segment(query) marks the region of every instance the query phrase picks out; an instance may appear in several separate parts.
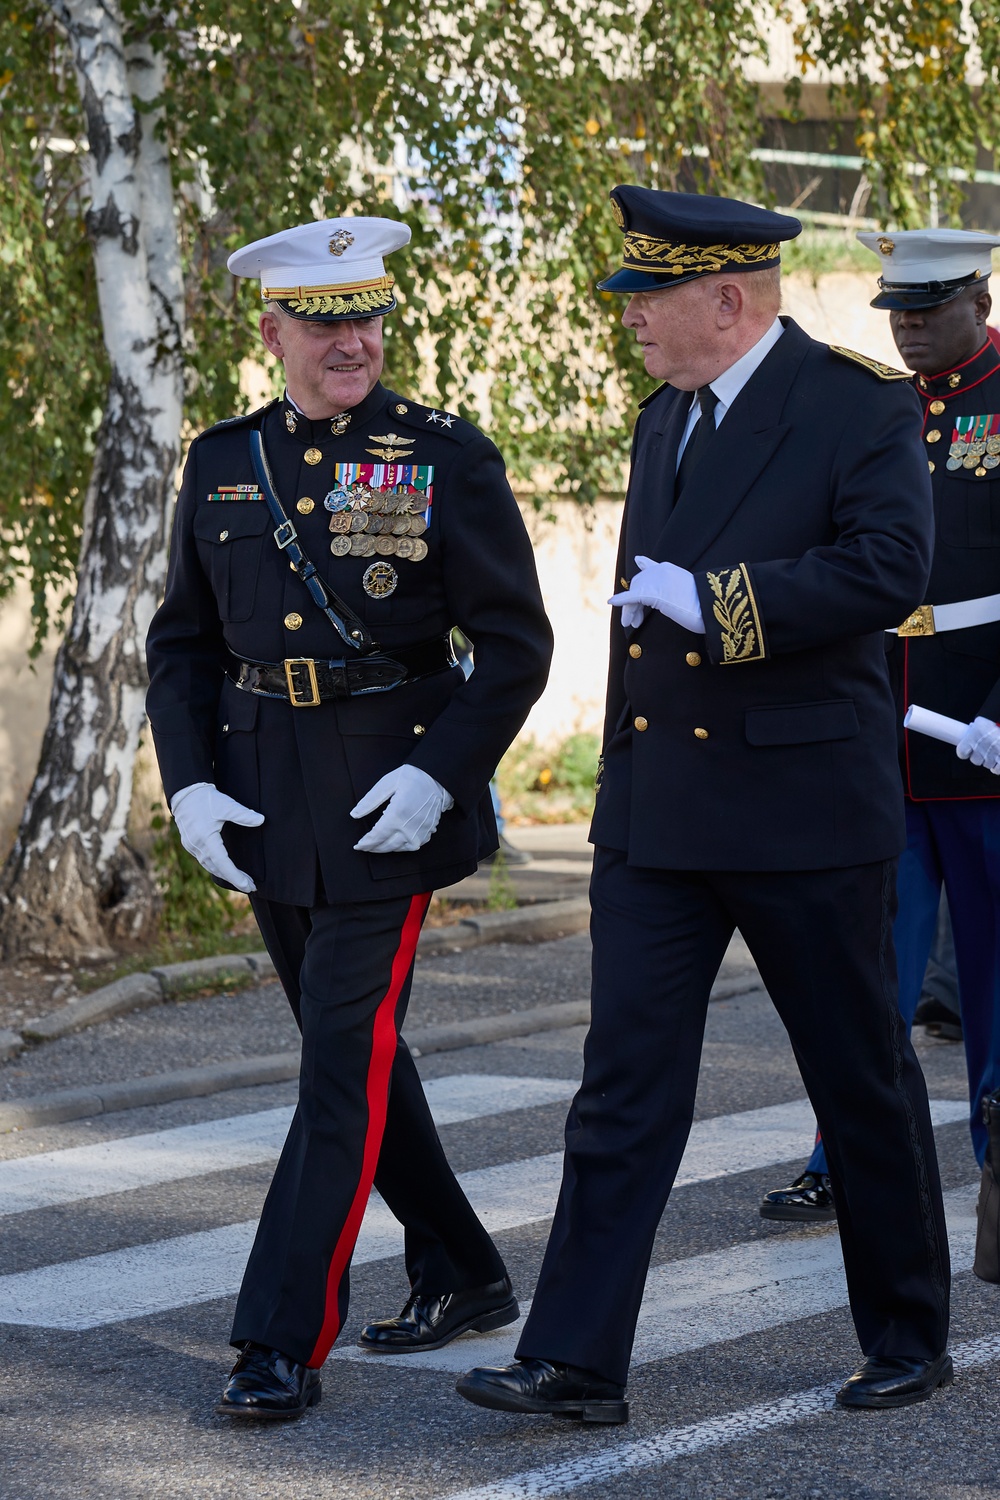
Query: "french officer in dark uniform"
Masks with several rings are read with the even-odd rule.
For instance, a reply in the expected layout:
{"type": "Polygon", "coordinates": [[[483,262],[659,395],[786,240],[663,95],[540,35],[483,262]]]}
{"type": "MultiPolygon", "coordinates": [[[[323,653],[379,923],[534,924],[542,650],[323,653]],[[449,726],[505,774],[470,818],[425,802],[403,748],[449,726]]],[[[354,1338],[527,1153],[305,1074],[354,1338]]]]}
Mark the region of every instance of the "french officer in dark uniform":
{"type": "MultiPolygon", "coordinates": [[[[945,228],[857,236],[882,259],[879,291],[871,306],[887,310],[900,357],[911,370],[923,417],[922,444],[934,498],[935,544],[931,572],[921,605],[885,637],[899,729],[907,840],[899,867],[895,941],[899,971],[899,1005],[908,1030],[912,1024],[935,934],[943,884],[951,916],[969,1085],[972,1141],[980,1167],[987,1147],[981,1100],[1000,1085],[1000,730],[1000,389],[1000,354],[987,335],[991,250],[1000,245],[997,236],[945,228]],[[902,719],[911,703],[971,725],[958,747],[903,729],[902,719]]],[[[762,1217],[805,1221],[830,1218],[834,1211],[823,1141],[795,1182],[764,1195],[762,1217]]]]}
{"type": "Polygon", "coordinates": [[[709,992],[735,927],[741,930],[788,1032],[820,1124],[829,1135],[851,1307],[865,1360],[837,1394],[845,1406],[895,1406],[922,1399],[948,1380],[949,1258],[925,1084],[898,1012],[891,929],[897,856],[905,843],[892,707],[882,638],[923,596],[931,555],[930,483],[919,443],[920,407],[908,382],[866,359],[813,341],[789,319],[780,319],[779,243],[799,233],[799,221],[734,201],[621,186],[611,194],[624,237],[624,267],[602,285],[631,295],[622,320],[643,347],[647,372],[668,382],[644,401],[635,434],[615,597],[602,779],[593,822],[593,993],[583,1081],[568,1117],[563,1185],[538,1285],[513,1366],[464,1375],[459,1392],[485,1406],[614,1422],[626,1419],[625,1378],[653,1240],[689,1134],[709,992]]]}
{"type": "Polygon", "coordinates": [[[320,1369],[346,1318],[350,1261],[372,1184],[404,1225],[411,1296],[401,1316],[368,1326],[361,1343],[375,1352],[436,1348],[466,1329],[498,1327],[518,1315],[506,1268],[448,1167],[400,1027],[406,1010],[417,940],[432,891],[466,876],[497,844],[487,782],[545,683],[551,644],[528,538],[496,447],[471,424],[383,387],[382,318],[396,306],[382,256],[408,242],[409,229],[392,221],[358,217],[303,225],[248,246],[229,258],[234,274],[262,277],[264,344],[285,366],[285,398],[205,432],[191,446],[177,508],[165,598],[148,633],[149,715],[164,785],[183,843],[217,879],[246,892],[303,1035],[298,1106],[266,1200],[237,1305],[231,1340],[241,1351],[218,1410],[235,1416],[294,1418],[320,1398],[320,1369]],[[453,625],[475,644],[475,669],[467,682],[449,645],[453,625]]]}

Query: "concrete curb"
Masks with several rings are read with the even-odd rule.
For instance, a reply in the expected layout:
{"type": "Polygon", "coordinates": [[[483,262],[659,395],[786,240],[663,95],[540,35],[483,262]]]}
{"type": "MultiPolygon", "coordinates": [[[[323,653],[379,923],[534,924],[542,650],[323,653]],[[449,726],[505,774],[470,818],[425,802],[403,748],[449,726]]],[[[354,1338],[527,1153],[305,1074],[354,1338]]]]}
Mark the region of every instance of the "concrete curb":
{"type": "MultiPolygon", "coordinates": [[[[54,1040],[106,1020],[170,1000],[180,999],[210,987],[223,991],[272,980],[277,976],[269,956],[264,952],[246,955],[225,955],[182,962],[123,977],[25,1025],[17,1032],[0,1031],[0,1062],[15,1055],[25,1044],[54,1040]]],[[[584,930],[589,922],[588,898],[566,898],[505,912],[486,913],[462,920],[450,927],[423,930],[418,945],[419,957],[435,957],[488,943],[503,941],[526,942],[546,941],[584,930]]]]}
{"type": "MultiPolygon", "coordinates": [[[[53,1124],[240,1089],[294,1080],[299,1073],[299,1052],[291,1051],[186,1069],[80,1089],[58,1090],[0,1104],[0,1133],[53,1124]]],[[[405,1036],[415,1058],[589,1023],[589,1001],[574,1001],[415,1029],[405,1036]]],[[[720,979],[713,988],[712,1000],[721,1000],[761,990],[761,980],[749,974],[720,979]]]]}

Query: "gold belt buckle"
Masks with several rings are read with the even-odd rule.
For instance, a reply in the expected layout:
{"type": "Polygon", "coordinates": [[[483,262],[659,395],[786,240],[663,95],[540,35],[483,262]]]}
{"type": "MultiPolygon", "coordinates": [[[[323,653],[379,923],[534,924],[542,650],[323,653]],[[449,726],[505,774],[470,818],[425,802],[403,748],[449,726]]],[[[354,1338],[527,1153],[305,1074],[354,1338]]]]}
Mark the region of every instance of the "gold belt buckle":
{"type": "Polygon", "coordinates": [[[314,660],[309,658],[293,658],[284,660],[284,668],[291,705],[297,708],[319,706],[321,701],[314,660]],[[308,686],[310,697],[304,697],[296,683],[296,670],[305,668],[308,675],[308,686]]]}
{"type": "Polygon", "coordinates": [[[897,633],[899,637],[910,637],[933,636],[936,632],[933,605],[921,605],[899,626],[897,633]]]}

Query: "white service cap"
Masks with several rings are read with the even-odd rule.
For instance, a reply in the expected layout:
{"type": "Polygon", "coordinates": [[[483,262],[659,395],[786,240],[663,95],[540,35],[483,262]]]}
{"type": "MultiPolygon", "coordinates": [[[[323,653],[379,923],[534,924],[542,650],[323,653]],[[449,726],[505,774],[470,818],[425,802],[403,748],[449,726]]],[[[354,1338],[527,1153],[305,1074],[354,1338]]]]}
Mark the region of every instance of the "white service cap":
{"type": "Polygon", "coordinates": [[[393,294],[394,277],[386,272],[382,257],[405,246],[412,236],[409,227],[391,219],[358,216],[318,221],[294,227],[253,242],[232,253],[227,261],[228,269],[235,275],[261,279],[261,298],[275,301],[292,317],[317,321],[329,321],[378,315],[394,310],[396,303],[393,294]]]}
{"type": "Polygon", "coordinates": [[[883,232],[858,232],[857,239],[878,255],[881,262],[880,291],[870,304],[874,307],[893,310],[929,308],[951,300],[966,287],[991,275],[991,250],[1000,246],[1000,237],[974,231],[940,228],[883,232]]]}

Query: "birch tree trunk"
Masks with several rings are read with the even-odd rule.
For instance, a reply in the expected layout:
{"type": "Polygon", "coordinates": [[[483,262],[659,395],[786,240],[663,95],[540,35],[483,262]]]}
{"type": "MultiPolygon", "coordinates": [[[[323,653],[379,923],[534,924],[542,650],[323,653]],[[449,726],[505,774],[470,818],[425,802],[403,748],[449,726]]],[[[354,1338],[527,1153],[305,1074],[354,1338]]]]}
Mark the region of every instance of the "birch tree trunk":
{"type": "Polygon", "coordinates": [[[4,955],[102,957],[112,943],[142,936],[155,912],[155,891],[141,861],[127,844],[127,823],[146,683],[143,647],[148,624],[163,587],[170,503],[178,460],[182,401],[183,288],[167,147],[156,137],[157,111],[139,113],[134,100],[154,101],[163,91],[163,64],[147,44],[124,48],[120,0],[52,0],[51,8],[67,35],[86,119],[89,190],[88,232],[93,245],[103,333],[112,372],[85,506],[76,597],[69,628],[56,660],[48,726],[16,841],[0,877],[0,946],[4,955]]]}

